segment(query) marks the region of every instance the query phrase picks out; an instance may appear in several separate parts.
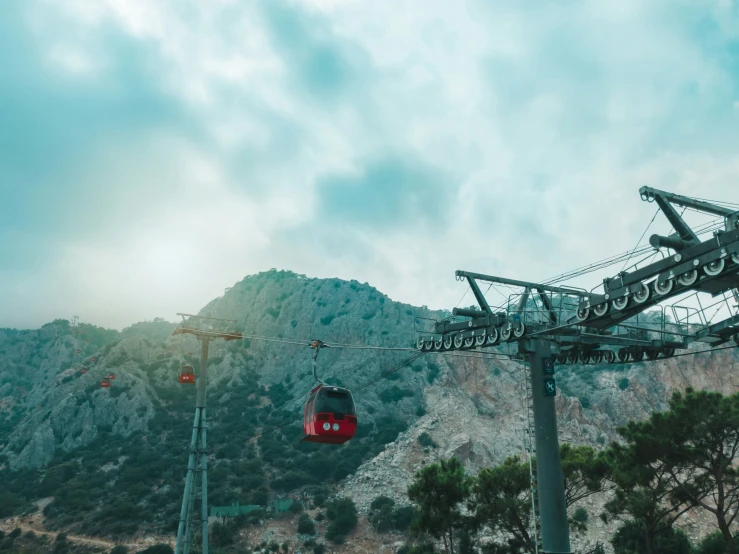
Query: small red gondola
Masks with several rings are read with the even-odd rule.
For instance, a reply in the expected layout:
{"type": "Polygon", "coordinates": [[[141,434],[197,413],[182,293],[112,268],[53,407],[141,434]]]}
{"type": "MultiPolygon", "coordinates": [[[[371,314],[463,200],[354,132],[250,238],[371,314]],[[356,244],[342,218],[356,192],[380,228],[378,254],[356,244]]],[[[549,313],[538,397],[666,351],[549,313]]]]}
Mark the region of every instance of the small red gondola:
{"type": "Polygon", "coordinates": [[[111,384],[109,379],[107,378],[103,378],[100,383],[100,387],[103,388],[110,388],[111,384]]]}
{"type": "Polygon", "coordinates": [[[96,357],[92,357],[91,360],[93,363],[97,361],[97,358],[96,357]]]}
{"type": "Polygon", "coordinates": [[[186,365],[182,365],[181,372],[179,376],[179,383],[188,384],[195,384],[196,380],[194,372],[192,366],[186,365]]]}
{"type": "Polygon", "coordinates": [[[110,380],[115,380],[116,378],[116,377],[114,373],[110,373],[107,378],[110,380]]]}
{"type": "Polygon", "coordinates": [[[333,444],[341,444],[353,438],[356,432],[357,422],[355,405],[351,393],[348,389],[327,385],[319,384],[310,393],[304,409],[304,441],[333,444]]]}
{"type": "Polygon", "coordinates": [[[86,374],[88,370],[86,369],[88,368],[82,368],[81,373],[82,374],[86,374]]]}

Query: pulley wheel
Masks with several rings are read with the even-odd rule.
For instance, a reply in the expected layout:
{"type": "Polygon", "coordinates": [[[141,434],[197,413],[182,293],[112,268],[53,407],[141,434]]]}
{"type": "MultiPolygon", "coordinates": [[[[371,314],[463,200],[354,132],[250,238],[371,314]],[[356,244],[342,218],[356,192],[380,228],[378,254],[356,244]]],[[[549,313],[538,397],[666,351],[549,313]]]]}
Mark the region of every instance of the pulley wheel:
{"type": "Polygon", "coordinates": [[[735,253],[730,255],[731,259],[735,264],[739,264],[739,253],[735,253]]]}
{"type": "Polygon", "coordinates": [[[434,349],[437,350],[441,350],[443,345],[443,339],[441,338],[439,338],[434,340],[434,349]]]}
{"type": "Polygon", "coordinates": [[[622,296],[613,300],[612,303],[614,310],[619,311],[623,310],[628,304],[628,300],[629,300],[628,296],[622,296]]]}
{"type": "Polygon", "coordinates": [[[619,361],[623,362],[627,360],[629,356],[629,353],[627,349],[623,348],[617,351],[617,357],[619,361]]]}
{"type": "Polygon", "coordinates": [[[661,353],[664,358],[669,358],[673,356],[675,352],[675,348],[673,347],[666,347],[662,348],[661,353]]]}
{"type": "Polygon", "coordinates": [[[467,348],[474,346],[475,340],[475,338],[474,337],[464,338],[464,346],[467,348]]]}
{"type": "Polygon", "coordinates": [[[604,316],[608,311],[608,304],[609,303],[605,302],[603,303],[595,306],[593,309],[594,314],[599,317],[604,316]]]}
{"type": "Polygon", "coordinates": [[[650,289],[643,283],[641,283],[641,287],[639,291],[638,291],[633,294],[633,298],[636,303],[641,304],[645,302],[649,299],[650,289]]]}
{"type": "Polygon", "coordinates": [[[603,359],[606,363],[610,364],[615,362],[616,358],[616,354],[611,350],[605,350],[603,353],[603,359]]]}
{"type": "Polygon", "coordinates": [[[461,348],[463,344],[463,340],[461,336],[462,335],[455,335],[453,339],[453,343],[455,348],[461,348]]]}
{"type": "Polygon", "coordinates": [[[561,364],[565,364],[567,360],[567,356],[564,354],[558,354],[555,359],[556,363],[561,364]]]}
{"type": "Polygon", "coordinates": [[[495,328],[491,328],[493,329],[490,329],[486,337],[486,341],[488,345],[492,345],[496,344],[499,338],[499,334],[497,329],[495,328]]]}
{"type": "Polygon", "coordinates": [[[501,333],[500,333],[502,342],[503,341],[507,341],[510,339],[512,331],[512,327],[510,324],[506,325],[501,329],[501,333]]]}
{"type": "Polygon", "coordinates": [[[644,350],[640,349],[633,349],[630,355],[630,359],[635,362],[638,362],[643,360],[644,356],[644,350]]]}
{"type": "Polygon", "coordinates": [[[424,341],[422,349],[424,351],[428,351],[432,349],[433,345],[433,341],[429,340],[428,341],[424,341]]]}
{"type": "Polygon", "coordinates": [[[416,347],[418,350],[423,350],[424,343],[424,339],[421,337],[417,338],[416,347]]]}
{"type": "Polygon", "coordinates": [[[645,352],[647,360],[656,360],[661,352],[657,349],[651,348],[648,349],[647,348],[645,352]]]}
{"type": "Polygon", "coordinates": [[[475,346],[481,346],[485,344],[486,340],[486,339],[485,335],[480,334],[482,335],[477,335],[475,338],[475,346]]]}
{"type": "Polygon", "coordinates": [[[680,284],[684,286],[690,286],[694,284],[698,278],[698,271],[695,269],[686,272],[680,275],[677,279],[680,284]]]}
{"type": "Polygon", "coordinates": [[[594,352],[589,355],[589,363],[592,364],[597,364],[601,363],[602,359],[602,353],[600,352],[594,352]]]}
{"type": "Polygon", "coordinates": [[[715,260],[702,267],[706,275],[711,276],[711,277],[719,275],[723,270],[725,266],[725,261],[722,257],[721,259],[715,260]]]}
{"type": "Polygon", "coordinates": [[[443,346],[445,350],[448,350],[452,348],[453,342],[453,337],[450,335],[448,335],[444,337],[443,342],[443,346]]]}
{"type": "Polygon", "coordinates": [[[521,338],[525,333],[525,325],[523,322],[519,322],[513,329],[513,334],[515,338],[521,338]]]}
{"type": "Polygon", "coordinates": [[[674,282],[671,278],[661,283],[657,280],[655,281],[653,286],[654,292],[658,295],[664,295],[668,294],[673,290],[674,282]]]}
{"type": "Polygon", "coordinates": [[[578,353],[575,351],[570,351],[567,355],[567,360],[569,364],[573,364],[577,363],[578,359],[578,353]]]}
{"type": "Polygon", "coordinates": [[[578,362],[581,364],[585,364],[589,363],[590,355],[586,353],[582,352],[578,355],[578,362]]]}
{"type": "Polygon", "coordinates": [[[590,309],[588,308],[581,308],[576,311],[575,316],[576,319],[581,322],[586,320],[588,317],[590,313],[590,309]]]}

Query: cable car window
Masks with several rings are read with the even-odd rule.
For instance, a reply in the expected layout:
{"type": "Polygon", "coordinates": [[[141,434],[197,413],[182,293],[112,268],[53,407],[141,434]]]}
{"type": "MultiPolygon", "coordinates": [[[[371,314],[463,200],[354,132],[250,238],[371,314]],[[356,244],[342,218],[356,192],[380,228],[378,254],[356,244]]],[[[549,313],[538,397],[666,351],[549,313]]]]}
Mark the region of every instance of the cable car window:
{"type": "Polygon", "coordinates": [[[337,390],[323,389],[317,400],[315,413],[325,412],[346,414],[351,415],[355,415],[355,406],[352,398],[347,391],[337,390]]]}

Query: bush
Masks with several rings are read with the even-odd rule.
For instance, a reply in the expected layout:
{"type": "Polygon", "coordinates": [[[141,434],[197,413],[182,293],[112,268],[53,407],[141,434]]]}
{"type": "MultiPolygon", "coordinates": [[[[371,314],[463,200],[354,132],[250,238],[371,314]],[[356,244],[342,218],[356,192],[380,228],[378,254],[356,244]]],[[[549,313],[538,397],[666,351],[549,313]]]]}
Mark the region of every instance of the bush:
{"type": "Polygon", "coordinates": [[[174,550],[170,546],[166,544],[156,544],[138,553],[141,554],[174,554],[174,550]]]}
{"type": "Polygon", "coordinates": [[[313,554],[325,554],[325,546],[322,544],[316,544],[313,548],[313,554]]]}
{"type": "Polygon", "coordinates": [[[628,387],[630,382],[628,378],[623,378],[619,380],[618,385],[619,389],[623,391],[627,389],[628,387]]]}
{"type": "Polygon", "coordinates": [[[13,531],[9,534],[9,538],[14,539],[21,535],[21,531],[22,532],[20,528],[17,527],[13,529],[13,531]]]}
{"type": "Polygon", "coordinates": [[[402,389],[395,385],[384,390],[378,394],[381,401],[385,403],[396,402],[401,400],[406,397],[413,397],[414,393],[410,390],[402,389]]]}
{"type": "Polygon", "coordinates": [[[695,554],[726,554],[726,542],[721,532],[717,531],[703,538],[703,539],[695,549],[695,554]]]}
{"type": "Polygon", "coordinates": [[[572,519],[578,522],[583,523],[587,523],[589,515],[586,509],[582,507],[578,507],[575,511],[572,517],[572,519]]]}
{"type": "MultiPolygon", "coordinates": [[[[642,521],[628,520],[621,525],[611,539],[615,554],[646,554],[645,525],[642,521]]],[[[689,554],[691,549],[687,536],[679,529],[668,527],[657,533],[654,539],[654,551],[663,554],[689,554]]]]}
{"type": "Polygon", "coordinates": [[[440,372],[440,368],[434,363],[428,363],[428,367],[429,371],[427,376],[427,380],[429,384],[433,384],[437,377],[440,372]]]}
{"type": "Polygon", "coordinates": [[[231,527],[217,522],[210,526],[210,539],[214,546],[221,547],[228,546],[234,542],[234,533],[231,527]]]}
{"type": "Polygon", "coordinates": [[[338,498],[328,503],[327,507],[326,516],[331,522],[326,532],[326,538],[335,542],[338,540],[343,542],[343,537],[354,529],[357,524],[357,511],[354,502],[348,498],[338,498]]]}
{"type": "Polygon", "coordinates": [[[388,497],[383,495],[382,495],[375,498],[372,502],[370,506],[370,511],[378,510],[382,509],[384,506],[388,506],[392,507],[395,505],[395,501],[388,497]]]}
{"type": "Polygon", "coordinates": [[[302,514],[298,522],[297,531],[298,534],[311,535],[315,535],[315,526],[312,520],[307,514],[302,514]]]}
{"type": "Polygon", "coordinates": [[[438,446],[427,432],[422,432],[419,436],[417,440],[420,445],[424,447],[428,447],[435,448],[438,446]]]}
{"type": "Polygon", "coordinates": [[[128,554],[128,548],[122,545],[117,545],[111,550],[110,554],[128,554]]]}

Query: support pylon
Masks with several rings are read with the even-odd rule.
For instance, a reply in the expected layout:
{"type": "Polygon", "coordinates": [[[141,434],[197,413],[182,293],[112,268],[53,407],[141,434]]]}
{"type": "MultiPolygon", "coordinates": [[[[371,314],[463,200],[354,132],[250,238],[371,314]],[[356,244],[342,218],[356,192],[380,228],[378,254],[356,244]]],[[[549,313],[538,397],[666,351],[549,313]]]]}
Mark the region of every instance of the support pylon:
{"type": "Polygon", "coordinates": [[[206,399],[207,363],[210,337],[198,337],[201,342],[201,369],[197,384],[197,397],[192,436],[190,444],[186,481],[184,490],[176,543],[175,554],[189,554],[192,543],[193,527],[194,522],[199,523],[202,537],[202,554],[208,554],[208,513],[207,490],[207,453],[206,430],[207,425],[206,410],[206,399]],[[195,513],[195,499],[200,501],[200,517],[195,513]]]}
{"type": "Polygon", "coordinates": [[[172,334],[193,334],[201,343],[201,352],[200,375],[197,380],[196,405],[190,444],[186,478],[175,549],[175,554],[189,554],[193,543],[192,539],[196,526],[200,527],[202,543],[202,554],[209,554],[208,517],[208,480],[207,476],[208,456],[206,434],[207,427],[206,404],[207,369],[209,346],[210,341],[220,337],[226,340],[240,340],[243,335],[239,332],[222,332],[213,330],[213,324],[209,323],[207,330],[189,326],[185,318],[234,323],[234,321],[187,314],[177,314],[183,316],[183,326],[176,329],[172,334]],[[199,514],[195,507],[199,500],[199,514]]]}

